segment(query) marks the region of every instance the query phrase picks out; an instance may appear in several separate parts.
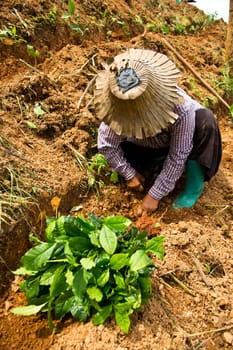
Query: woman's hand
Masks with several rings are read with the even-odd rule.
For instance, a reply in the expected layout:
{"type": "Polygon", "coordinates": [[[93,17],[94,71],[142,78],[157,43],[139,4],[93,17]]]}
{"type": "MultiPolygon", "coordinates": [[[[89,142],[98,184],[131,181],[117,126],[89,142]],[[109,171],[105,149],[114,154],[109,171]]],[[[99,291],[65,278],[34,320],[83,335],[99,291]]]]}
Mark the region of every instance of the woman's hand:
{"type": "Polygon", "coordinates": [[[126,182],[127,186],[132,189],[140,192],[143,192],[144,188],[144,184],[145,180],[144,178],[141,174],[137,173],[136,174],[132,179],[131,179],[126,182]]]}
{"type": "Polygon", "coordinates": [[[138,215],[143,215],[143,213],[151,213],[157,210],[159,204],[159,200],[152,198],[148,193],[144,198],[142,202],[141,208],[139,208],[138,215]]]}

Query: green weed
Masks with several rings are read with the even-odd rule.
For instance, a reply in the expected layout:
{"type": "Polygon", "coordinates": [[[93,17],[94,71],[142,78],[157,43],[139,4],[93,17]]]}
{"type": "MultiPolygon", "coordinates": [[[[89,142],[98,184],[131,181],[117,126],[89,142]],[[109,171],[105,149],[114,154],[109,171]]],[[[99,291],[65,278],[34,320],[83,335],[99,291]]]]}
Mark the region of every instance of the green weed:
{"type": "Polygon", "coordinates": [[[36,23],[47,24],[54,24],[57,20],[57,10],[58,9],[54,8],[50,10],[47,16],[40,17],[36,17],[35,20],[36,23]]]}
{"type": "Polygon", "coordinates": [[[199,85],[195,78],[194,78],[190,76],[191,77],[188,77],[185,83],[185,84],[188,88],[190,90],[194,93],[195,96],[199,98],[201,94],[201,92],[199,88],[199,85]]]}
{"type": "Polygon", "coordinates": [[[115,28],[121,28],[126,36],[128,37],[130,36],[129,27],[127,23],[119,17],[115,15],[114,15],[106,9],[103,10],[105,11],[100,11],[99,14],[99,18],[92,16],[91,19],[92,24],[96,25],[101,31],[104,27],[106,30],[106,34],[108,38],[112,35],[113,32],[118,30],[115,28]]]}
{"type": "Polygon", "coordinates": [[[218,103],[218,98],[214,96],[206,96],[203,101],[202,104],[205,107],[211,109],[218,103]]]}
{"type": "Polygon", "coordinates": [[[23,214],[23,208],[27,207],[30,204],[35,204],[35,200],[31,194],[25,189],[25,185],[22,180],[19,173],[12,166],[8,165],[9,166],[4,166],[0,175],[0,226],[1,228],[1,223],[11,224],[15,221],[17,212],[23,214]]]}
{"type": "Polygon", "coordinates": [[[146,28],[150,31],[164,33],[162,34],[167,34],[171,33],[179,35],[186,35],[201,31],[207,27],[211,24],[216,20],[216,14],[212,14],[214,15],[205,15],[201,17],[199,17],[189,18],[184,16],[180,17],[172,17],[166,20],[163,20],[157,19],[153,22],[149,22],[146,24],[146,28]]]}
{"type": "Polygon", "coordinates": [[[62,17],[62,18],[69,26],[72,30],[83,35],[88,30],[88,26],[86,25],[84,26],[80,24],[80,16],[75,13],[76,11],[75,5],[73,1],[69,0],[68,3],[68,12],[63,14],[62,17]]]}
{"type": "Polygon", "coordinates": [[[16,26],[11,24],[7,27],[8,26],[3,26],[3,29],[0,30],[0,39],[8,45],[15,44],[13,43],[18,43],[27,42],[19,35],[18,35],[16,26]],[[8,41],[5,40],[9,39],[8,40],[8,41]]]}
{"type": "Polygon", "coordinates": [[[227,96],[233,96],[233,78],[230,74],[230,70],[228,65],[221,71],[222,77],[223,78],[215,83],[217,84],[215,84],[218,89],[222,89],[227,96]]]}

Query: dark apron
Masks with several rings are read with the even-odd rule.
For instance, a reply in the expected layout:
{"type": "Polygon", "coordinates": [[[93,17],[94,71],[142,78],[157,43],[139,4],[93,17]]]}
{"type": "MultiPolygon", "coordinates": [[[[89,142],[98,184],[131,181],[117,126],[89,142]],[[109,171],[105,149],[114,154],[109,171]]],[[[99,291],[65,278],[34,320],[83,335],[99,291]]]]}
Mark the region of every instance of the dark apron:
{"type": "MultiPolygon", "coordinates": [[[[195,128],[193,139],[193,148],[188,158],[188,159],[195,160],[205,168],[205,181],[209,181],[214,176],[218,170],[222,155],[222,147],[221,136],[218,123],[211,110],[207,109],[200,109],[196,111],[195,128]]],[[[163,163],[169,151],[169,147],[157,149],[145,147],[133,143],[128,141],[121,142],[121,147],[127,160],[132,166],[136,170],[140,172],[158,167],[162,168],[163,163]]]]}

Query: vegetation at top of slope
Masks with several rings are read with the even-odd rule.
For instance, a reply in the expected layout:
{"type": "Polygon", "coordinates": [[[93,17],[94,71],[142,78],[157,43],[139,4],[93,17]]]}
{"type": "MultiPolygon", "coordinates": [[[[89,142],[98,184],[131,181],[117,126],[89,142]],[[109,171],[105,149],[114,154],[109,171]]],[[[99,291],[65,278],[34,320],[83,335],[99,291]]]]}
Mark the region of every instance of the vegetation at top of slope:
{"type": "MultiPolygon", "coordinates": [[[[163,34],[188,35],[204,30],[216,20],[216,14],[205,15],[200,13],[193,17],[185,14],[182,8],[180,8],[180,14],[167,14],[168,9],[166,5],[161,2],[160,4],[149,4],[149,0],[145,5],[145,9],[150,7],[151,11],[150,16],[147,11],[137,14],[129,7],[129,11],[119,13],[106,3],[98,3],[86,5],[70,0],[65,5],[58,2],[49,8],[49,4],[43,9],[39,11],[31,5],[32,8],[30,12],[26,6],[17,6],[17,3],[9,12],[9,16],[3,20],[2,26],[0,29],[0,42],[5,46],[10,47],[16,45],[22,45],[26,48],[33,45],[36,50],[40,51],[42,31],[50,29],[51,33],[55,33],[63,32],[65,27],[71,33],[67,37],[67,41],[72,40],[76,41],[83,37],[87,38],[94,33],[99,35],[109,41],[114,41],[118,35],[123,35],[126,39],[133,36],[144,32],[145,30],[163,34]],[[41,40],[36,40],[39,34],[41,40]]],[[[59,41],[60,36],[56,35],[59,41]]]]}

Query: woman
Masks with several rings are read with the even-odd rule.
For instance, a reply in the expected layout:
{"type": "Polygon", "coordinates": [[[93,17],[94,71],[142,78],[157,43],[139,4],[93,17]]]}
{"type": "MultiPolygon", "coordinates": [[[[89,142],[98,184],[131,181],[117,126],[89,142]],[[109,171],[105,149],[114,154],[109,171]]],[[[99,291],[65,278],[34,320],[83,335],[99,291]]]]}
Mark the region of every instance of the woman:
{"type": "Polygon", "coordinates": [[[125,178],[127,184],[130,188],[140,191],[144,191],[145,187],[144,171],[152,168],[156,165],[160,166],[160,172],[151,185],[142,201],[141,211],[152,212],[158,208],[159,201],[174,189],[176,183],[186,169],[186,182],[184,190],[176,199],[173,204],[173,208],[177,209],[186,207],[191,208],[204,191],[204,181],[208,181],[217,173],[222,153],[220,131],[216,120],[210,110],[204,108],[177,86],[177,79],[180,74],[174,63],[165,55],[147,49],[128,49],[127,51],[115,57],[113,63],[98,74],[96,81],[95,100],[98,118],[102,121],[98,131],[98,149],[106,158],[109,165],[116,171],[125,178]]]}

